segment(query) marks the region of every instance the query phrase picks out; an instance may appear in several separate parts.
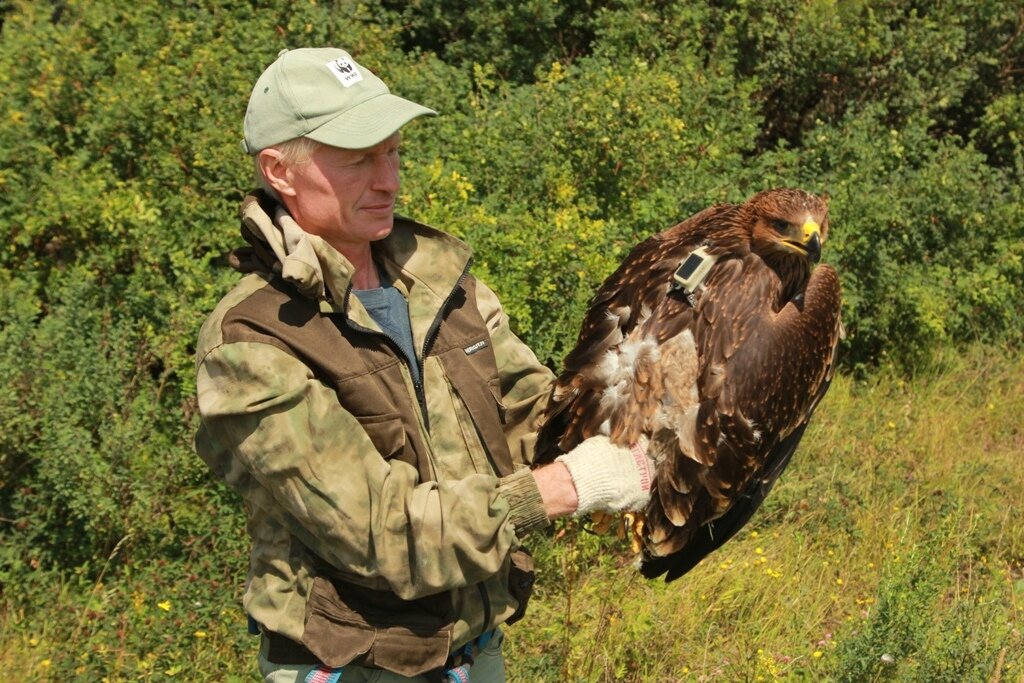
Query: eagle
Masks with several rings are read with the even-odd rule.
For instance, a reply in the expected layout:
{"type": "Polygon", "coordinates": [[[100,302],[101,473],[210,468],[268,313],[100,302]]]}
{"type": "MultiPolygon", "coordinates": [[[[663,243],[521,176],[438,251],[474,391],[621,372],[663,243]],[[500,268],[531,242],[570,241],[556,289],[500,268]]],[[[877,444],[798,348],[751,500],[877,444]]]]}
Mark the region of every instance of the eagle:
{"type": "Polygon", "coordinates": [[[740,204],[717,204],[636,245],[593,296],[575,345],[554,383],[538,434],[535,464],[550,462],[589,437],[604,433],[615,444],[627,446],[645,438],[656,465],[650,501],[632,526],[640,546],[640,570],[644,576],[671,581],[683,575],[745,525],[786,467],[833,375],[838,343],[842,334],[840,282],[835,269],[818,261],[829,231],[827,199],[799,189],[784,188],[764,190],[740,204]]]}

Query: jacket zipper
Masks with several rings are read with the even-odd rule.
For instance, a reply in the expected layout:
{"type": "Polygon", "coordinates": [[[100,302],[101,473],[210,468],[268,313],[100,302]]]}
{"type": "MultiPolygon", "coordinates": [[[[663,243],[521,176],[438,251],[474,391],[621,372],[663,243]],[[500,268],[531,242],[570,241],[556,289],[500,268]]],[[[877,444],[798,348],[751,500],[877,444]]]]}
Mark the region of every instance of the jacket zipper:
{"type": "MultiPolygon", "coordinates": [[[[470,256],[463,271],[443,302],[425,337],[422,355],[423,359],[435,339],[439,329],[441,321],[456,291],[467,277],[472,260],[470,256]]],[[[344,318],[347,324],[354,329],[362,332],[381,336],[388,340],[397,352],[398,356],[408,362],[397,341],[390,335],[383,331],[379,332],[362,326],[352,321],[347,314],[352,289],[350,285],[346,292],[343,303],[344,318]]],[[[419,380],[413,380],[416,397],[420,407],[424,425],[429,434],[430,428],[430,422],[426,404],[425,389],[423,382],[424,366],[420,359],[416,358],[419,380]]]]}

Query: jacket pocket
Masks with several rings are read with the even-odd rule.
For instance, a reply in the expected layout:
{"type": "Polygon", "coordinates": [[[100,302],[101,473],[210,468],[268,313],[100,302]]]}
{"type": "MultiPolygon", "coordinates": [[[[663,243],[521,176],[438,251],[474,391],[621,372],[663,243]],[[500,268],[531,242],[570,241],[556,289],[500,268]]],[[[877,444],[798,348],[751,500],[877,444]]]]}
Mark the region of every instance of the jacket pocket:
{"type": "Polygon", "coordinates": [[[329,581],[319,577],[314,580],[312,592],[307,602],[307,612],[302,644],[322,662],[333,668],[338,668],[362,658],[369,653],[374,641],[375,631],[366,620],[345,606],[329,581]]]}
{"type": "Polygon", "coordinates": [[[510,553],[511,564],[509,574],[509,591],[518,602],[518,607],[511,617],[505,622],[510,625],[523,617],[526,611],[529,599],[532,595],[535,580],[534,563],[532,556],[524,547],[510,553]]]}
{"type": "Polygon", "coordinates": [[[467,410],[496,469],[500,476],[506,476],[512,473],[514,468],[504,430],[504,407],[501,402],[500,381],[495,372],[481,375],[481,371],[494,364],[486,362],[483,367],[476,367],[460,347],[440,355],[439,359],[452,386],[467,410]]]}
{"type": "Polygon", "coordinates": [[[462,355],[452,352],[460,360],[464,360],[466,366],[474,371],[479,381],[485,384],[493,397],[503,424],[505,410],[502,400],[500,380],[496,359],[489,337],[485,337],[471,344],[462,350],[462,355]]]}
{"type": "Polygon", "coordinates": [[[500,379],[496,377],[487,381],[487,386],[494,400],[501,424],[506,424],[506,408],[502,400],[500,385],[500,379]]]}
{"type": "Polygon", "coordinates": [[[357,420],[368,436],[376,449],[386,460],[401,454],[404,448],[406,441],[405,429],[401,417],[396,413],[378,415],[362,416],[355,416],[357,420]]]}
{"type": "Polygon", "coordinates": [[[405,601],[390,593],[375,591],[339,581],[333,582],[323,577],[316,577],[307,605],[306,621],[302,644],[325,664],[335,669],[350,664],[380,668],[410,678],[443,666],[451,650],[451,630],[454,618],[451,614],[451,599],[447,593],[419,600],[405,601]]]}

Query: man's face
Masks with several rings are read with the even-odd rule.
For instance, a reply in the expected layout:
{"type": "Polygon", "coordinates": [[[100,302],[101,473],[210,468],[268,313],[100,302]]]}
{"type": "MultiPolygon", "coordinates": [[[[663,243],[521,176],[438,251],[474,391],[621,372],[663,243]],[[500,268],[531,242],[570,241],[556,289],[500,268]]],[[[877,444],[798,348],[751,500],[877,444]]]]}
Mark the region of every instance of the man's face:
{"type": "Polygon", "coordinates": [[[296,189],[288,210],[305,231],[320,236],[337,249],[360,247],[387,236],[392,229],[394,204],[399,188],[399,152],[400,134],[396,133],[375,146],[360,150],[350,150],[320,145],[308,163],[293,168],[292,186],[296,189]]]}

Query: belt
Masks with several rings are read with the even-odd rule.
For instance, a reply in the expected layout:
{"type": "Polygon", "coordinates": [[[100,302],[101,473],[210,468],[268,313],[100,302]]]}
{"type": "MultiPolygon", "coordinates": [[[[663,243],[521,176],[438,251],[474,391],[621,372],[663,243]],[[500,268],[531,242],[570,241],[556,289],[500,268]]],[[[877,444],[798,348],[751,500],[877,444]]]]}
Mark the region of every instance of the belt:
{"type": "Polygon", "coordinates": [[[262,636],[267,642],[267,648],[266,659],[274,664],[289,665],[309,665],[320,664],[319,660],[303,645],[287,637],[271,631],[262,631],[262,636]]]}
{"type": "MultiPolygon", "coordinates": [[[[262,637],[267,640],[267,648],[266,659],[271,663],[283,665],[316,665],[322,663],[305,646],[285,636],[271,631],[262,631],[262,637]]],[[[488,645],[492,638],[496,636],[498,631],[494,629],[486,632],[468,643],[455,649],[450,655],[443,668],[447,670],[452,669],[471,661],[488,645]]]]}

